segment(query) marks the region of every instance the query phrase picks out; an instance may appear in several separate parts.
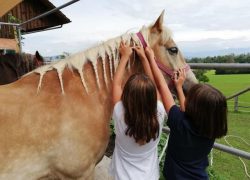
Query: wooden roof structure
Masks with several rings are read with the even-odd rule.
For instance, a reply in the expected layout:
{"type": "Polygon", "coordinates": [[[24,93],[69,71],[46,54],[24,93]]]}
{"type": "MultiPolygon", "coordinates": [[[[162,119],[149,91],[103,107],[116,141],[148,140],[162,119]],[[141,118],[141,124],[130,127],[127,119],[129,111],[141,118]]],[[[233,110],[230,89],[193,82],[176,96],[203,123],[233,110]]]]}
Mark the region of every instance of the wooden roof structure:
{"type": "Polygon", "coordinates": [[[14,0],[8,1],[4,0],[0,0],[0,17],[1,17],[7,13],[7,12],[13,8],[23,0],[14,0]]]}
{"type": "MultiPolygon", "coordinates": [[[[46,12],[55,8],[55,6],[48,0],[7,0],[0,0],[0,21],[3,22],[8,22],[8,15],[10,14],[21,21],[22,22],[24,22],[28,20],[46,12]]],[[[23,25],[21,30],[22,34],[35,32],[37,31],[41,31],[56,27],[62,26],[64,24],[71,22],[62,12],[58,10],[52,14],[49,15],[45,17],[40,18],[23,25]]],[[[13,38],[15,37],[13,31],[12,26],[5,25],[1,25],[0,36],[0,38],[13,38]]]]}

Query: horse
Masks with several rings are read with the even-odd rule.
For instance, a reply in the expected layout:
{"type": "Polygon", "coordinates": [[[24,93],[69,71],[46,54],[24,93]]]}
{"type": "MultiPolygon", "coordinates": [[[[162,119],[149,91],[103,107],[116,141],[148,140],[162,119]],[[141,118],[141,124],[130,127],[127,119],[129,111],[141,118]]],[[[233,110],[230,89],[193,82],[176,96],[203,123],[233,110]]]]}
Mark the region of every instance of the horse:
{"type": "Polygon", "coordinates": [[[23,76],[25,74],[42,65],[44,61],[42,56],[40,55],[38,51],[37,50],[35,56],[33,55],[24,53],[20,54],[10,54],[0,55],[0,85],[8,84],[13,82],[17,80],[23,76]]]}
{"type": "MultiPolygon", "coordinates": [[[[112,112],[111,91],[111,87],[114,73],[119,62],[119,45],[122,40],[128,43],[132,46],[136,45],[141,46],[145,43],[153,48],[158,63],[166,77],[166,82],[170,79],[168,74],[175,70],[186,67],[185,61],[181,53],[173,40],[169,29],[163,25],[164,12],[163,12],[151,26],[143,26],[138,33],[127,33],[109,40],[86,50],[75,54],[67,58],[56,63],[42,66],[30,72],[17,81],[13,83],[0,87],[0,102],[5,105],[0,107],[0,180],[5,179],[17,179],[21,180],[34,179],[67,179],[92,180],[94,177],[94,169],[96,165],[102,158],[107,147],[109,139],[109,126],[112,112]]],[[[131,74],[143,70],[139,60],[136,60],[135,55],[132,55],[128,64],[124,78],[124,83],[131,74]]],[[[192,71],[188,69],[186,86],[197,81],[192,71]]]]}

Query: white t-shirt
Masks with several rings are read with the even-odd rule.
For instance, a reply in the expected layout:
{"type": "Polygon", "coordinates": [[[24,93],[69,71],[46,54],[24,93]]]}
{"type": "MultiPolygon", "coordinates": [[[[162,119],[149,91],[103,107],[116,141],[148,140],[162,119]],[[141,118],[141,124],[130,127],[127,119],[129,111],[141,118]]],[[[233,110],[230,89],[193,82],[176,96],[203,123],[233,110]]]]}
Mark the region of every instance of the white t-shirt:
{"type": "Polygon", "coordinates": [[[120,101],[115,104],[112,118],[113,117],[116,136],[115,144],[115,148],[113,154],[110,166],[110,174],[117,180],[159,180],[159,164],[157,147],[160,137],[162,130],[164,118],[166,113],[162,103],[159,100],[157,103],[157,113],[159,125],[159,137],[154,140],[152,138],[150,142],[143,145],[136,143],[134,138],[129,136],[125,135],[125,133],[127,126],[124,120],[124,109],[123,105],[121,101],[120,101]]]}

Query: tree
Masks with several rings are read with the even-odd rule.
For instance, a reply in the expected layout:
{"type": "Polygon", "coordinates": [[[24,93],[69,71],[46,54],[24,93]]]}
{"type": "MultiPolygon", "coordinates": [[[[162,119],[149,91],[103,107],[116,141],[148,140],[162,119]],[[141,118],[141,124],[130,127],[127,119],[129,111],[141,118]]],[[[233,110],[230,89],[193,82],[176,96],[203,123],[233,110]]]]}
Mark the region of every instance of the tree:
{"type": "Polygon", "coordinates": [[[196,77],[199,81],[200,82],[209,82],[209,78],[204,74],[208,71],[199,69],[197,70],[195,70],[193,71],[196,77]]]}
{"type": "MultiPolygon", "coordinates": [[[[17,28],[19,27],[13,26],[14,36],[16,40],[18,43],[19,48],[20,48],[22,43],[21,41],[24,39],[21,35],[21,34],[18,33],[18,29],[17,28]],[[22,37],[19,37],[20,36],[22,37]]],[[[19,23],[20,25],[21,21],[21,20],[17,18],[10,13],[8,15],[8,22],[11,23],[19,23]]]]}

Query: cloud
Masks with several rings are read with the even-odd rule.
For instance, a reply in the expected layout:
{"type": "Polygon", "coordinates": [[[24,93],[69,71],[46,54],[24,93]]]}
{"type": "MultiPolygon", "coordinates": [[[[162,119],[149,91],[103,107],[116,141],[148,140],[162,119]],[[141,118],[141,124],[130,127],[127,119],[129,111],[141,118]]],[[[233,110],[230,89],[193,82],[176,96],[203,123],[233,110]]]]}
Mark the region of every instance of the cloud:
{"type": "Polygon", "coordinates": [[[199,30],[188,31],[182,32],[184,31],[177,31],[175,34],[175,38],[173,38],[177,41],[195,41],[204,40],[212,38],[215,38],[223,40],[237,39],[242,40],[250,40],[250,29],[246,30],[217,30],[219,31],[213,30],[215,31],[199,30]]]}
{"type": "Polygon", "coordinates": [[[250,46],[249,48],[250,40],[243,39],[239,38],[235,39],[227,39],[211,38],[209,39],[202,40],[196,41],[184,41],[178,42],[178,45],[185,57],[189,57],[202,56],[202,57],[210,55],[212,56],[219,55],[235,53],[236,54],[242,53],[246,53],[250,52],[250,46]],[[239,47],[238,44],[242,44],[239,47]]]}
{"type": "MultiPolygon", "coordinates": [[[[39,49],[45,56],[60,54],[64,51],[69,52],[77,52],[93,45],[122,34],[131,28],[136,31],[143,25],[148,25],[154,22],[158,17],[163,9],[165,9],[165,16],[164,23],[173,30],[175,40],[179,43],[185,52],[191,49],[199,49],[205,45],[209,48],[214,49],[219,43],[226,47],[232,48],[236,46],[239,48],[249,46],[250,32],[250,5],[249,0],[212,0],[208,1],[198,0],[156,0],[146,0],[142,1],[134,0],[114,0],[110,1],[100,0],[93,0],[89,1],[79,1],[61,10],[72,22],[63,26],[63,28],[56,30],[26,35],[24,41],[25,45],[23,49],[30,52],[34,52],[39,49]],[[230,42],[237,42],[235,44],[230,42]]],[[[62,5],[69,0],[52,0],[51,2],[56,6],[62,5]]]]}

